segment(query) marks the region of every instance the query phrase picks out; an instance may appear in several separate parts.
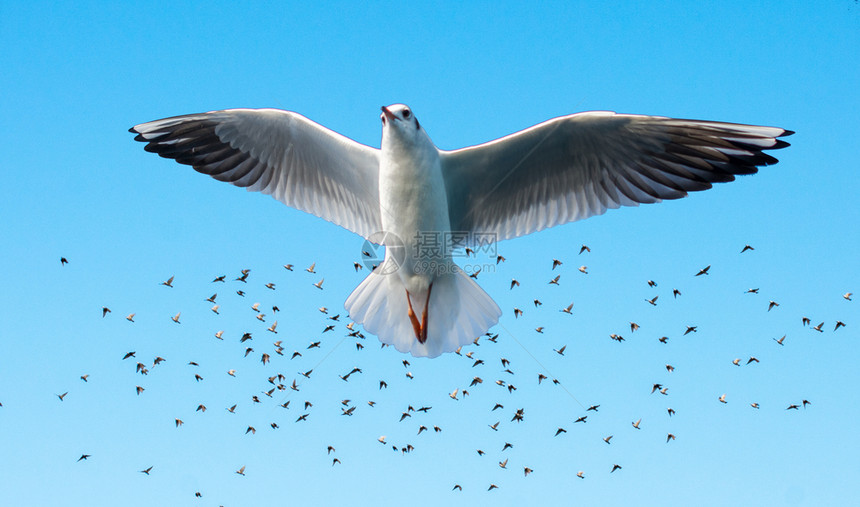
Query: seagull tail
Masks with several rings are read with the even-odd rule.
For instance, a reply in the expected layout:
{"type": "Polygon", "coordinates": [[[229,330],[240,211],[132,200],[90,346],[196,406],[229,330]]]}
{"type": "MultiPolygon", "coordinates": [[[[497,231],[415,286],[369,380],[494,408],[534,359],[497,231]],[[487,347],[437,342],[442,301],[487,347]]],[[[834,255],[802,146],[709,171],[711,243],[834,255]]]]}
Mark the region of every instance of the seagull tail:
{"type": "MultiPolygon", "coordinates": [[[[400,352],[409,353],[416,357],[436,357],[443,353],[455,351],[461,346],[471,343],[498,322],[502,312],[489,295],[485,292],[457,266],[451,262],[446,273],[437,276],[432,285],[428,307],[427,338],[423,344],[418,341],[409,313],[409,307],[404,283],[396,273],[388,273],[384,264],[378,267],[354,290],[345,303],[345,307],[351,319],[360,324],[369,332],[377,335],[381,342],[392,346],[400,352]]],[[[412,293],[412,303],[419,315],[425,299],[412,293]]]]}

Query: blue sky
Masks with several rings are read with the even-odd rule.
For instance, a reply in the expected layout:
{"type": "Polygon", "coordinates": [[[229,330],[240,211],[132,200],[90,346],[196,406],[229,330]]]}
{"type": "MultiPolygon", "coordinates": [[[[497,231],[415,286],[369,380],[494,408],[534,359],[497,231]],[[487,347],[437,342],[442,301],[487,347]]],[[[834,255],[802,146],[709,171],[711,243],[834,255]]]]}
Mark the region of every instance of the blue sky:
{"type": "Polygon", "coordinates": [[[0,103],[4,158],[0,200],[4,291],[0,295],[0,450],[0,488],[8,505],[281,505],[287,502],[382,504],[571,504],[837,504],[856,497],[858,397],[855,390],[859,304],[841,295],[859,291],[856,158],[860,79],[860,6],[848,0],[822,3],[780,2],[751,7],[745,2],[500,5],[494,2],[439,6],[261,3],[239,6],[217,2],[149,4],[5,2],[0,7],[0,103]],[[343,301],[367,273],[353,270],[363,239],[263,196],[241,191],[143,151],[126,130],[134,124],[168,116],[234,107],[274,107],[293,110],[366,145],[380,146],[379,106],[407,102],[440,148],[451,149],[488,141],[556,116],[592,109],[780,126],[797,131],[774,167],[683,200],[620,210],[497,245],[506,262],[486,268],[477,280],[503,309],[498,342],[469,348],[484,366],[456,354],[421,361],[381,347],[370,334],[359,351],[346,335],[343,301]],[[280,372],[301,387],[268,396],[268,377],[280,372]],[[343,316],[335,331],[323,334],[322,305],[343,316]],[[256,302],[282,311],[262,325],[249,307],[256,302]],[[245,359],[241,333],[252,332],[254,352],[245,359]],[[434,407],[398,422],[408,405],[434,407]],[[216,291],[222,312],[216,316],[204,300],[216,291]],[[803,316],[825,324],[821,334],[801,325],[803,316]],[[357,407],[353,417],[340,416],[343,399],[357,407]],[[650,394],[653,382],[669,386],[668,395],[650,394]],[[287,357],[274,355],[273,340],[282,339],[287,357]],[[471,395],[454,402],[447,394],[467,388],[471,395]],[[392,451],[390,444],[415,446],[410,454],[392,451]],[[495,384],[499,378],[517,386],[513,394],[495,384]],[[785,408],[804,399],[812,404],[795,412],[785,408]],[[509,421],[518,408],[526,410],[523,423],[509,421]],[[145,377],[134,371],[138,360],[151,369],[145,377]],[[595,403],[586,424],[572,423],[595,403]],[[539,372],[562,382],[537,384],[539,372]],[[509,359],[514,375],[502,372],[501,357],[509,359]],[[247,285],[232,280],[251,268],[247,285]],[[264,329],[277,318],[277,338],[264,329]],[[337,377],[360,367],[346,384],[337,377]],[[573,316],[557,311],[574,301],[573,316]],[[175,274],[174,289],[158,285],[175,274]],[[311,285],[325,276],[323,292],[311,285]],[[710,276],[693,276],[709,264],[710,276]],[[302,270],[315,261],[317,275],[302,270]],[[467,387],[476,374],[484,384],[467,387]],[[560,286],[546,284],[560,273],[560,286]]]}

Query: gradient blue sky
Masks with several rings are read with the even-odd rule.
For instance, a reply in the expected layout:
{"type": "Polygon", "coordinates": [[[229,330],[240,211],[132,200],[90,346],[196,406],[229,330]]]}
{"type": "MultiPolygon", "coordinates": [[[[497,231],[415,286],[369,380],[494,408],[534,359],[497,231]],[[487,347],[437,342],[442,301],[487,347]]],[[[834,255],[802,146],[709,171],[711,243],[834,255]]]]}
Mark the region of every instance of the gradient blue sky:
{"type": "Polygon", "coordinates": [[[442,6],[269,3],[56,3],[5,1],[0,4],[0,125],[2,132],[0,347],[0,490],[7,505],[107,505],[464,504],[824,505],[855,500],[860,448],[856,363],[860,302],[842,299],[845,292],[859,293],[857,211],[860,11],[856,1],[823,2],[701,2],[682,4],[663,2],[549,2],[525,6],[487,2],[442,6]],[[498,342],[471,348],[484,365],[453,354],[422,361],[380,347],[372,335],[358,352],[342,323],[330,334],[320,305],[343,315],[342,302],[368,272],[354,272],[362,238],[258,194],[250,194],[143,151],[126,130],[134,124],[167,116],[233,107],[273,107],[294,110],[364,144],[380,145],[379,106],[398,102],[408,103],[439,147],[452,149],[493,139],[556,116],[593,109],[782,126],[797,131],[774,167],[680,201],[625,209],[497,245],[508,262],[487,267],[477,280],[503,309],[498,342]],[[298,381],[301,390],[261,395],[276,372],[298,381]],[[282,310],[262,325],[249,307],[255,302],[282,310]],[[156,355],[168,359],[141,377],[127,351],[149,366],[156,355]],[[416,449],[406,456],[376,442],[379,436],[416,449]],[[254,352],[245,359],[238,337],[252,331],[254,352]],[[803,316],[825,323],[823,334],[801,326],[803,316]],[[397,422],[409,404],[433,409],[397,422]],[[572,422],[594,403],[601,407],[584,425],[572,422]],[[204,299],[217,291],[222,314],[214,315],[204,299]],[[357,407],[353,417],[340,416],[343,398],[357,407]],[[560,379],[561,386],[536,382],[539,372],[560,379]],[[466,387],[472,396],[454,402],[447,394],[466,387]],[[274,355],[272,340],[282,339],[288,357],[274,355]],[[668,396],[648,393],[656,381],[669,387],[668,396]],[[247,285],[233,281],[245,267],[252,269],[247,285]],[[498,378],[517,385],[514,394],[494,384],[498,378]],[[363,369],[346,383],[337,378],[357,366],[363,369]],[[804,410],[785,410],[804,398],[813,403],[804,410]],[[502,372],[500,357],[510,359],[514,376],[502,372]],[[518,408],[525,408],[525,422],[509,422],[518,408]],[[713,265],[707,278],[693,276],[705,265],[713,265]],[[277,318],[278,338],[264,329],[277,318]],[[158,284],[175,274],[173,290],[158,284]],[[682,336],[687,325],[698,325],[698,333],[682,336]],[[557,311],[574,301],[573,316],[557,311]],[[323,292],[310,285],[325,276],[323,292]],[[485,383],[467,388],[475,374],[485,383]],[[302,271],[314,261],[318,275],[302,271]],[[656,308],[643,301],[659,294],[656,308]],[[310,380],[296,373],[314,368],[310,380]],[[552,272],[553,257],[565,263],[552,272]],[[181,310],[180,326],[169,320],[181,310]]]}

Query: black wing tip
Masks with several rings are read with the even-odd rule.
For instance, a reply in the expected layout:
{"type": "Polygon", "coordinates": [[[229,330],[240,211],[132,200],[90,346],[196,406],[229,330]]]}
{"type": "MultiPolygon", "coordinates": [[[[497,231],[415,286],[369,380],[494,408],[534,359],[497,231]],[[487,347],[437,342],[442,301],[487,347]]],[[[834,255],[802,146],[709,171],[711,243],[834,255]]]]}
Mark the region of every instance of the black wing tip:
{"type": "Polygon", "coordinates": [[[776,137],[785,137],[790,136],[795,134],[795,131],[789,130],[787,129],[783,129],[784,132],[778,136],[776,137]]]}

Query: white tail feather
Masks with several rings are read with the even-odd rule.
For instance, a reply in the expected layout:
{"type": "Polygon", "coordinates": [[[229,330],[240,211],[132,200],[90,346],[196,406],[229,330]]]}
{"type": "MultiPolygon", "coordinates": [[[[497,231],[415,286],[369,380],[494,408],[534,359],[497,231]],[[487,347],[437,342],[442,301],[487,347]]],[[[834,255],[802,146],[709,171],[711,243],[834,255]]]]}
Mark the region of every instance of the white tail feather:
{"type": "MultiPolygon", "coordinates": [[[[373,272],[354,290],[345,303],[345,307],[351,319],[360,324],[369,332],[377,335],[381,342],[391,345],[398,351],[411,354],[416,357],[435,357],[443,353],[455,351],[461,346],[471,343],[498,322],[501,311],[494,301],[479,286],[457,267],[451,263],[451,272],[438,276],[433,282],[428,309],[427,339],[423,345],[417,340],[408,313],[405,286],[397,273],[386,274],[382,266],[373,272]]],[[[413,301],[413,307],[420,318],[423,305],[417,306],[418,301],[413,301]]]]}

